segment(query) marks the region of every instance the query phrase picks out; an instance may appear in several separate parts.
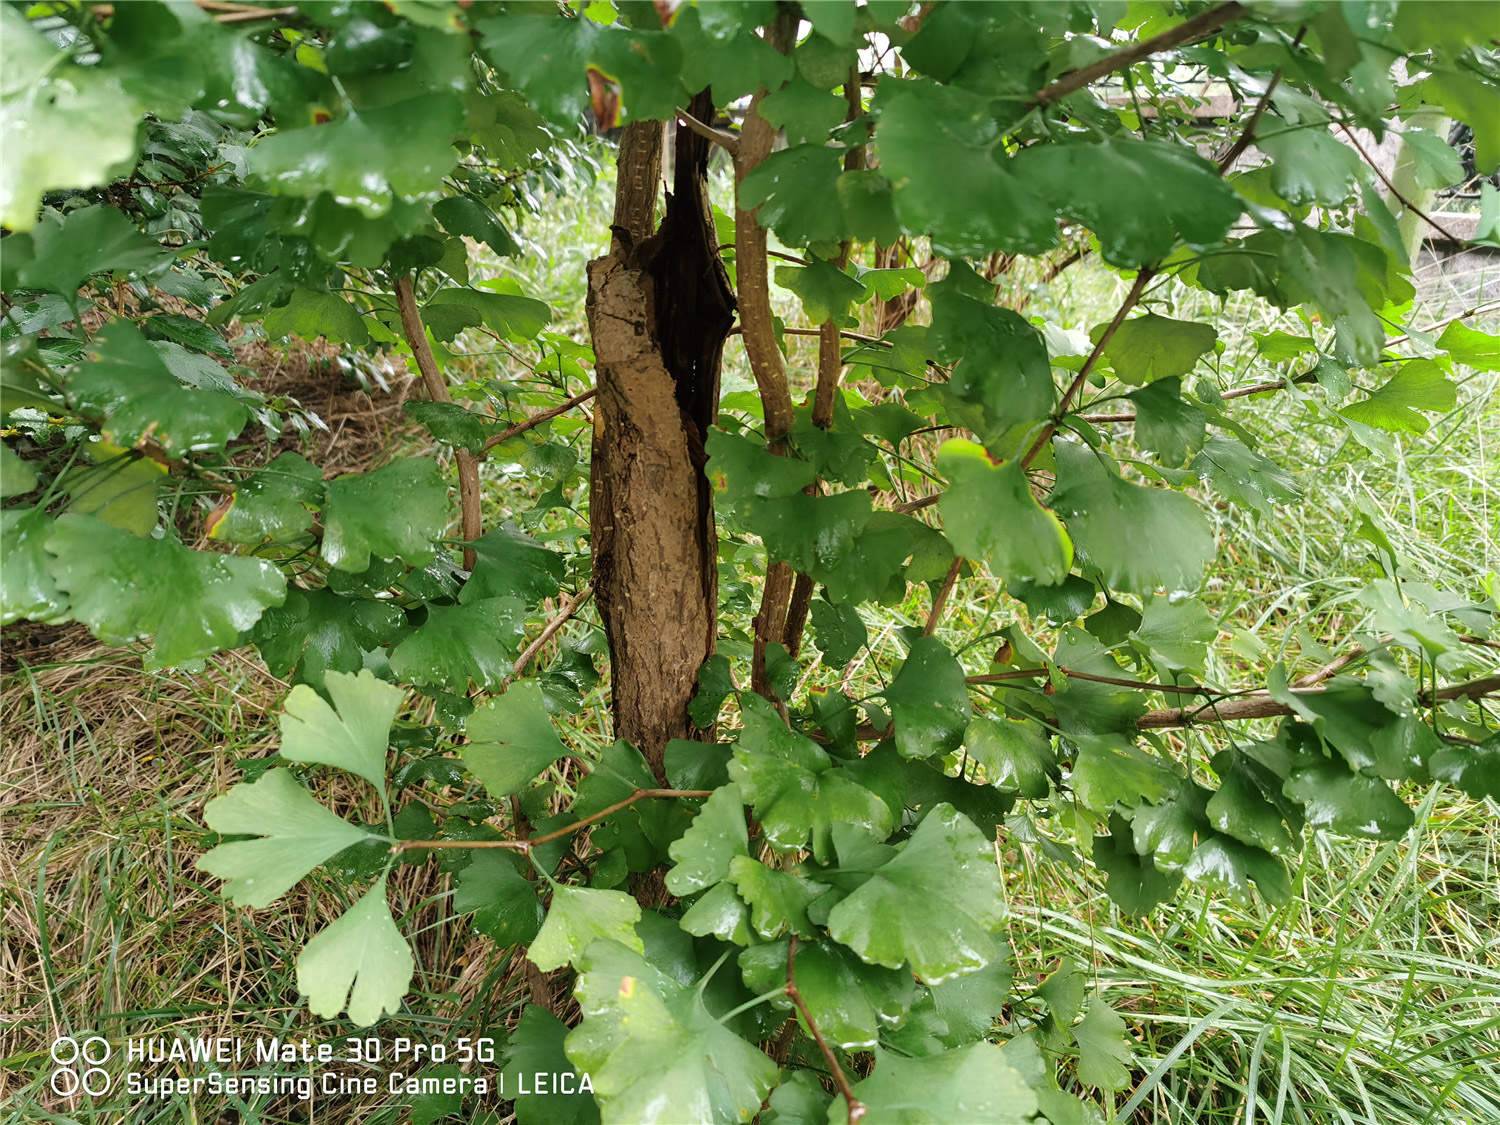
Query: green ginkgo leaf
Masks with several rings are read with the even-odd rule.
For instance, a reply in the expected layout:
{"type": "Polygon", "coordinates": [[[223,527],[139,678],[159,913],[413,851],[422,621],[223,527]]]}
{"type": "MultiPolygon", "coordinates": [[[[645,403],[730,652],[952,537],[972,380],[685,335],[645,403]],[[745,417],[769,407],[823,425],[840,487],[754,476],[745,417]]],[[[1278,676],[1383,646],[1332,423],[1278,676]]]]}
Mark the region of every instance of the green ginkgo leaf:
{"type": "Polygon", "coordinates": [[[74,302],[77,290],[89,276],[106,271],[127,273],[148,270],[164,261],[166,254],[161,245],[141,232],[123,213],[112,207],[97,205],[69,212],[60,218],[49,214],[30,234],[34,256],[19,268],[19,281],[25,288],[44,289],[60,294],[70,304],[74,302]]]}
{"type": "Polygon", "coordinates": [[[513,858],[495,851],[480,851],[459,874],[454,889],[453,908],[456,913],[472,915],[474,927],[503,947],[529,943],[535,938],[543,921],[543,910],[537,897],[535,884],[521,875],[513,858]]]}
{"type": "Polygon", "coordinates": [[[251,547],[266,542],[286,542],[304,534],[311,528],[313,520],[312,508],[320,501],[323,489],[321,471],[297,453],[285,452],[276,457],[270,464],[247,477],[236,489],[229,505],[207,526],[210,538],[251,547]]]}
{"type": "Polygon", "coordinates": [[[372,558],[397,559],[414,566],[424,566],[436,556],[434,544],[447,527],[450,513],[447,483],[434,461],[424,458],[406,458],[369,472],[345,475],[327,483],[324,504],[324,529],[321,552],[324,560],[337,569],[357,574],[369,568],[372,558]]]}
{"type": "Polygon", "coordinates": [[[296,966],[298,990],[307,997],[310,1012],[328,1020],[347,1010],[350,1021],[360,1027],[370,1026],[383,1016],[397,1012],[416,968],[410,947],[395,924],[387,899],[386,880],[383,875],[357,902],[338,919],[315,935],[298,956],[296,966]]]}
{"type": "Polygon", "coordinates": [[[98,187],[123,172],[135,155],[142,105],[124,89],[115,71],[101,66],[81,67],[68,60],[68,52],[37,31],[21,11],[6,7],[0,15],[0,41],[6,79],[0,102],[0,146],[7,153],[0,176],[0,224],[14,231],[29,231],[36,223],[43,194],[55,190],[98,187]]]}
{"type": "Polygon", "coordinates": [[[1149,313],[1120,323],[1102,352],[1120,380],[1140,386],[1164,378],[1182,376],[1191,371],[1199,357],[1212,351],[1218,339],[1218,333],[1212,326],[1195,322],[1181,321],[1149,313]]]}
{"type": "Polygon", "coordinates": [[[949,482],[939,501],[945,534],[960,555],[985,562],[996,576],[1006,580],[1022,580],[1048,586],[1062,582],[1073,562],[1073,545],[1060,520],[1037,502],[1025,471],[1017,461],[997,465],[980,445],[957,438],[946,442],[938,451],[938,467],[949,482]]]}
{"type": "Polygon", "coordinates": [[[1217,621],[1202,603],[1192,598],[1173,598],[1157,596],[1147,603],[1143,611],[1141,623],[1131,632],[1131,640],[1161,668],[1170,672],[1186,671],[1201,674],[1209,645],[1218,634],[1217,621]]]}
{"type": "Polygon", "coordinates": [[[968,819],[947,803],[933,806],[901,851],[875,870],[870,879],[836,905],[827,918],[830,936],[854,950],[865,961],[895,969],[907,964],[929,985],[985,967],[1004,952],[994,933],[1005,915],[994,849],[968,819]],[[939,913],[926,907],[933,887],[944,887],[945,909],[939,913]]]}
{"type": "Polygon", "coordinates": [[[527,957],[542,971],[551,971],[570,964],[575,965],[593,942],[600,940],[616,942],[639,953],[644,951],[644,945],[635,928],[641,917],[641,907],[630,895],[617,891],[575,887],[554,884],[552,899],[541,927],[528,950],[527,957]]]}
{"type": "Polygon", "coordinates": [[[327,589],[304,591],[290,588],[284,605],[267,609],[250,636],[272,674],[321,689],[328,671],[355,673],[364,666],[365,653],[395,642],[406,627],[406,617],[399,607],[388,601],[368,597],[340,596],[327,589]]]}
{"type": "Polygon", "coordinates": [[[78,366],[68,381],[68,394],[82,411],[101,417],[104,434],[120,446],[129,447],[145,441],[157,446],[170,457],[179,457],[191,452],[221,448],[243,429],[250,415],[244,403],[227,391],[186,385],[173,374],[158,351],[130,322],[121,320],[103,328],[94,341],[91,361],[78,366]]]}
{"type": "Polygon", "coordinates": [[[6,499],[25,494],[35,489],[38,479],[35,469],[25,460],[15,453],[9,445],[0,445],[0,498],[6,499]]]}
{"type": "Polygon", "coordinates": [[[523,680],[473,712],[466,721],[465,729],[469,742],[462,750],[463,763],[483,784],[493,798],[503,798],[519,791],[544,769],[569,752],[559,739],[548,716],[540,685],[534,680],[523,680]]]}
{"type": "MultiPolygon", "coordinates": [[[[853,1085],[853,1095],[865,1108],[869,1122],[899,1122],[903,1125],[952,1125],[957,1122],[983,1122],[987,1125],[1031,1125],[1038,1110],[1037,1096],[1022,1075],[995,1044],[984,1042],[922,1058],[904,1058],[892,1052],[877,1051],[874,1074],[853,1085]]],[[[828,1110],[827,1125],[842,1125],[848,1120],[848,1108],[841,1094],[828,1110]]]]}
{"type": "Polygon", "coordinates": [[[203,818],[210,829],[222,835],[257,837],[218,844],[197,861],[198,868],[225,881],[225,894],[239,905],[260,908],[274,901],[320,864],[349,847],[371,838],[370,834],[332,813],[307,792],[288,769],[271,769],[255,781],[241,783],[206,804],[203,818]]]}
{"type": "Polygon", "coordinates": [[[463,118],[462,107],[454,94],[443,90],[376,108],[351,111],[339,120],[273,133],[249,149],[249,171],[272,193],[313,199],[326,192],[340,204],[354,207],[369,218],[385,215],[397,200],[436,198],[443,177],[458,160],[452,142],[460,130],[463,118]]]}
{"type": "Polygon", "coordinates": [[[557,594],[566,568],[566,560],[562,555],[543,546],[517,528],[508,524],[491,530],[470,544],[476,555],[476,566],[460,593],[460,601],[466,603],[482,598],[513,596],[530,606],[557,594]]]}
{"type": "Polygon", "coordinates": [[[53,530],[54,522],[44,507],[31,508],[10,508],[0,512],[0,542],[3,546],[3,579],[0,583],[0,624],[8,625],[23,618],[48,623],[58,623],[68,619],[69,598],[51,577],[51,558],[44,549],[44,543],[53,530]]]}
{"type": "Polygon", "coordinates": [[[513,669],[513,662],[524,634],[525,607],[514,597],[476,599],[457,606],[428,606],[427,619],[392,650],[390,657],[392,671],[405,682],[464,693],[472,682],[486,688],[498,688],[513,669]]]}
{"type": "Polygon", "coordinates": [[[944,645],[935,638],[923,636],[914,641],[906,659],[884,696],[894,723],[896,748],[906,758],[925,758],[952,752],[960,745],[971,716],[967,685],[962,668],[944,645]]]}
{"type": "MultiPolygon", "coordinates": [[[[795,958],[795,982],[820,1032],[831,1044],[847,1051],[875,1047],[882,1030],[896,1027],[904,1018],[916,992],[911,974],[866,964],[849,951],[831,942],[800,943],[795,958]]],[[[788,979],[788,943],[784,940],[749,947],[738,959],[747,986],[757,995],[769,993],[788,979]]],[[[791,1001],[783,996],[773,1001],[779,1008],[792,1008],[791,1001]]]]}
{"type": "Polygon", "coordinates": [[[1044,199],[1055,200],[1058,211],[1089,226],[1098,236],[1104,260],[1123,266],[1139,266],[1162,259],[1178,241],[1200,245],[1218,242],[1244,209],[1240,198],[1223,180],[1214,166],[1186,144],[1126,138],[1093,142],[1070,142],[1028,146],[1009,162],[1014,175],[1044,199]],[[1057,183],[1075,184],[1078,190],[1059,196],[1052,188],[1057,183]]]}
{"type": "Polygon", "coordinates": [[[748,838],[743,800],[737,787],[732,784],[718,788],[704,803],[687,832],[670,846],[669,853],[675,864],[666,874],[664,883],[673,895],[682,897],[707,888],[727,877],[733,856],[748,854],[748,838]]]}
{"type": "Polygon", "coordinates": [[[324,677],[325,690],[333,702],[332,706],[308,685],[295,686],[287,696],[280,719],[282,757],[294,762],[325,764],[349,771],[366,781],[386,797],[385,769],[391,726],[405,694],[399,687],[379,681],[368,669],[354,674],[332,671],[324,677]]]}
{"type": "Polygon", "coordinates": [[[268,561],[190,550],[170,538],[144,539],[112,527],[93,516],[69,514],[57,519],[46,536],[45,547],[51,558],[46,570],[52,582],[71,598],[71,613],[101,639],[119,645],[149,636],[154,639],[148,655],[148,666],[162,668],[191,664],[217,651],[233,647],[268,607],[282,603],[286,593],[285,578],[268,561]]]}
{"type": "Polygon", "coordinates": [[[1114,470],[1107,458],[1073,441],[1054,444],[1058,465],[1058,485],[1051,498],[1053,509],[1059,512],[1082,558],[1100,570],[1112,588],[1146,595],[1161,586],[1171,590],[1196,588],[1215,548],[1213,532],[1195,502],[1180,493],[1129,483],[1114,470]]]}
{"type": "Polygon", "coordinates": [[[785,851],[810,846],[820,862],[832,856],[832,832],[835,824],[856,825],[884,838],[893,826],[891,812],[885,802],[843,772],[822,748],[805,736],[789,729],[773,707],[758,696],[746,696],[743,701],[744,725],[728,770],[745,800],[752,805],[766,841],[774,848],[785,851]]]}
{"type": "Polygon", "coordinates": [[[996,788],[1034,799],[1045,797],[1051,789],[1050,775],[1056,768],[1056,757],[1046,731],[1038,723],[979,715],[970,722],[965,735],[964,744],[969,753],[984,769],[986,779],[996,788]]]}
{"type": "Polygon", "coordinates": [[[506,1042],[505,1067],[502,1077],[507,1089],[514,1092],[515,1116],[519,1125],[598,1125],[599,1113],[595,1099],[577,1090],[582,1081],[565,1054],[564,1044],[570,1028],[541,1005],[529,1004],[506,1042]],[[535,1075],[540,1074],[574,1077],[543,1087],[537,1087],[535,1075]]]}
{"type": "Polygon", "coordinates": [[[779,1073],[776,1064],[753,1044],[741,1039],[705,1008],[702,990],[665,973],[635,950],[607,940],[593,943],[583,960],[575,994],[585,1017],[565,1040],[568,1059],[589,1074],[604,1120],[639,1125],[676,1125],[683,1122],[748,1122],[757,1112],[779,1073]]]}
{"type": "Polygon", "coordinates": [[[745,855],[735,855],[728,863],[728,877],[739,896],[750,908],[750,925],[762,939],[771,939],[790,934],[811,937],[813,932],[807,913],[809,905],[828,887],[793,872],[769,867],[745,855]]]}
{"type": "Polygon", "coordinates": [[[1097,997],[1089,1001],[1082,1020],[1071,1029],[1079,1049],[1078,1078],[1087,1085],[1110,1091],[1119,1091],[1129,1084],[1132,1055],[1125,1023],[1110,1006],[1097,997]]]}

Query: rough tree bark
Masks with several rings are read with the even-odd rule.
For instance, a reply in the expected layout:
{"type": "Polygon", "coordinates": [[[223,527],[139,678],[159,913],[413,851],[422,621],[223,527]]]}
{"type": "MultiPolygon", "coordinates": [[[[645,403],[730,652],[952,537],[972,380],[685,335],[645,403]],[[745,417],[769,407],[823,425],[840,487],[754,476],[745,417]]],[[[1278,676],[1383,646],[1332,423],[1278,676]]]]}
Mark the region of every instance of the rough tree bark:
{"type": "MultiPolygon", "coordinates": [[[[597,396],[592,459],[591,527],[596,597],[611,650],[614,733],[634,743],[663,782],[662,754],[667,740],[698,735],[687,713],[699,667],[712,652],[716,628],[716,547],[710,487],[704,472],[704,442],[717,408],[721,351],[733,319],[734,297],[717,252],[707,194],[708,142],[686,129],[677,129],[673,183],[661,227],[653,233],[663,142],[662,125],[645,121],[627,126],[620,150],[613,242],[608,253],[590,263],[587,312],[596,360],[597,396]]],[[[713,103],[706,91],[695,99],[690,111],[702,121],[712,117],[713,103]]]]}

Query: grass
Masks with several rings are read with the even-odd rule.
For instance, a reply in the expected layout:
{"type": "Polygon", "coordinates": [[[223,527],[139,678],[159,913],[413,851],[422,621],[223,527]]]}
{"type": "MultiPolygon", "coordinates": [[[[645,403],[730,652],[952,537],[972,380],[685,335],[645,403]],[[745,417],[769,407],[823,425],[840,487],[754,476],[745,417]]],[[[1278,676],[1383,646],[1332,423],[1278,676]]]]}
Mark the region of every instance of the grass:
{"type": "MultiPolygon", "coordinates": [[[[1500,1121],[1500,817],[1495,807],[1446,790],[1412,794],[1419,820],[1408,839],[1377,845],[1313,836],[1295,873],[1296,897],[1281,911],[1187,891],[1146,920],[1121,919],[1087,865],[1079,866],[1066,817],[1007,837],[1004,868],[1020,997],[1065,957],[1087,967],[1103,995],[1125,1018],[1136,1043],[1133,1085],[1111,1107],[1133,1122],[1414,1124],[1500,1121]]],[[[276,744],[274,709],[284,690],[249,653],[224,655],[197,675],[144,675],[135,660],[66,629],[8,638],[13,670],[0,696],[8,740],[0,783],[0,1118],[31,1121],[399,1121],[411,1116],[407,1099],[367,1095],[309,1109],[292,1098],[185,1097],[138,1103],[117,1094],[71,1112],[47,1091],[47,1047],[56,1034],[330,1034],[299,1007],[292,965],[297,950],[350,900],[350,886],[325,870],[272,910],[229,909],[191,864],[202,849],[201,804],[236,780],[240,761],[268,756],[276,744]]],[[[1474,596],[1500,572],[1500,473],[1493,448],[1500,407],[1493,379],[1467,383],[1459,406],[1426,435],[1402,442],[1393,458],[1364,457],[1290,394],[1235,404],[1234,413],[1303,484],[1309,498],[1266,517],[1219,511],[1220,556],[1206,588],[1225,629],[1209,673],[1224,682],[1249,683],[1251,649],[1310,668],[1360,623],[1353,597],[1378,571],[1370,546],[1350,534],[1361,510],[1374,512],[1412,578],[1474,596]]],[[[431,864],[402,868],[395,877],[398,909],[421,966],[407,1010],[378,1033],[440,1039],[502,1031],[525,997],[517,966],[452,916],[450,878],[431,864]]],[[[516,276],[558,309],[557,328],[582,340],[583,263],[602,245],[609,176],[567,206],[551,205],[526,230],[540,252],[483,267],[516,276]]],[[[1082,329],[1107,316],[1121,292],[1116,278],[1083,264],[1034,297],[1029,310],[1082,329]]],[[[960,583],[943,625],[945,639],[960,645],[1005,620],[996,584],[977,576],[960,583]]],[[[1494,281],[1495,266],[1473,278],[1452,267],[1424,278],[1428,324],[1494,281]]],[[[901,606],[869,611],[870,632],[888,644],[898,627],[926,615],[925,589],[901,606]]],[[[596,689],[575,737],[588,753],[605,745],[605,696],[596,689]]],[[[1234,382],[1261,378],[1237,332],[1223,358],[1234,382]]],[[[1236,301],[1218,321],[1260,330],[1274,323],[1261,309],[1236,301]]],[[[813,346],[799,341],[789,363],[795,386],[811,383],[813,346]]],[[[740,351],[730,347],[725,387],[749,385],[740,351]]],[[[472,374],[521,373],[499,357],[479,357],[472,374]]],[[[332,790],[339,811],[370,816],[353,791],[332,790]]],[[[504,503],[509,470],[493,465],[492,504],[504,503]]],[[[857,686],[889,670],[861,664],[850,675],[857,686]]],[[[1206,757],[1199,732],[1176,748],[1206,757]]],[[[1025,1026],[1024,1002],[1010,1012],[1010,1030],[1025,1026]]],[[[569,436],[585,458],[586,426],[569,436]]]]}

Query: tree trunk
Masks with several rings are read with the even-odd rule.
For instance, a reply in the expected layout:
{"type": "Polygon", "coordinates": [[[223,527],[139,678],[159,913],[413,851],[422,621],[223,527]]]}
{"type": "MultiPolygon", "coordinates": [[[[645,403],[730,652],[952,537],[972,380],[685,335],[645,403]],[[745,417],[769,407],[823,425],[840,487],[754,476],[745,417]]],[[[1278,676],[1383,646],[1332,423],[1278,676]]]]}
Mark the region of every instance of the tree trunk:
{"type": "MultiPolygon", "coordinates": [[[[733,296],[716,249],[706,183],[708,143],[686,129],[677,130],[673,186],[660,230],[652,233],[662,153],[662,125],[643,121],[627,126],[621,148],[611,251],[590,263],[587,313],[596,360],[597,396],[592,459],[591,525],[596,597],[611,650],[612,708],[616,736],[636,744],[662,781],[662,752],[669,739],[698,736],[687,713],[700,665],[712,653],[716,629],[716,547],[710,487],[704,472],[704,442],[717,408],[720,357],[733,317],[733,296]]],[[[702,120],[712,116],[713,103],[706,93],[695,99],[691,111],[702,120]]]]}

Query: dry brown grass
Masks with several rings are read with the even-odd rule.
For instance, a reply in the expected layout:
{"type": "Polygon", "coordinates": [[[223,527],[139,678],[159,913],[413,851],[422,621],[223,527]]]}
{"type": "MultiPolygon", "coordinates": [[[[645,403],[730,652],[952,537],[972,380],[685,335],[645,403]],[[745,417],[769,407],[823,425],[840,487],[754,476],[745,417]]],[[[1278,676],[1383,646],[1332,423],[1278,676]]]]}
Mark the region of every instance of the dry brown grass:
{"type": "MultiPolygon", "coordinates": [[[[193,869],[209,840],[202,822],[203,804],[241,778],[238,764],[276,751],[275,709],[287,690],[248,649],[216,656],[199,672],[145,673],[136,655],[96,643],[81,626],[22,625],[6,629],[0,647],[0,826],[0,1118],[31,1120],[72,1107],[47,1091],[49,1045],[57,1035],[97,1031],[117,1042],[128,1036],[337,1036],[350,1029],[311,1018],[298,998],[293,967],[297,951],[351,902],[356,890],[325,873],[303,882],[270,910],[242,911],[221,900],[216,882],[193,869]]],[[[379,1033],[432,1040],[499,1027],[516,1007],[523,985],[513,963],[451,914],[451,879],[432,862],[398,868],[391,877],[393,907],[419,964],[405,1017],[382,1024],[379,1033]]],[[[336,350],[323,345],[279,348],[257,343],[238,349],[239,380],[270,398],[292,401],[319,420],[300,442],[291,431],[274,447],[246,444],[243,460],[253,466],[281,448],[298,448],[332,475],[374,467],[415,438],[401,411],[410,381],[402,372],[363,381],[340,367],[336,350]]],[[[287,1097],[254,1104],[257,1121],[396,1120],[405,1113],[378,1098],[305,1106],[287,1097]]],[[[136,1105],[121,1097],[93,1105],[96,1120],[240,1120],[233,1109],[204,1098],[136,1105]]],[[[367,789],[324,769],[313,778],[319,797],[351,820],[378,816],[367,789]]]]}

